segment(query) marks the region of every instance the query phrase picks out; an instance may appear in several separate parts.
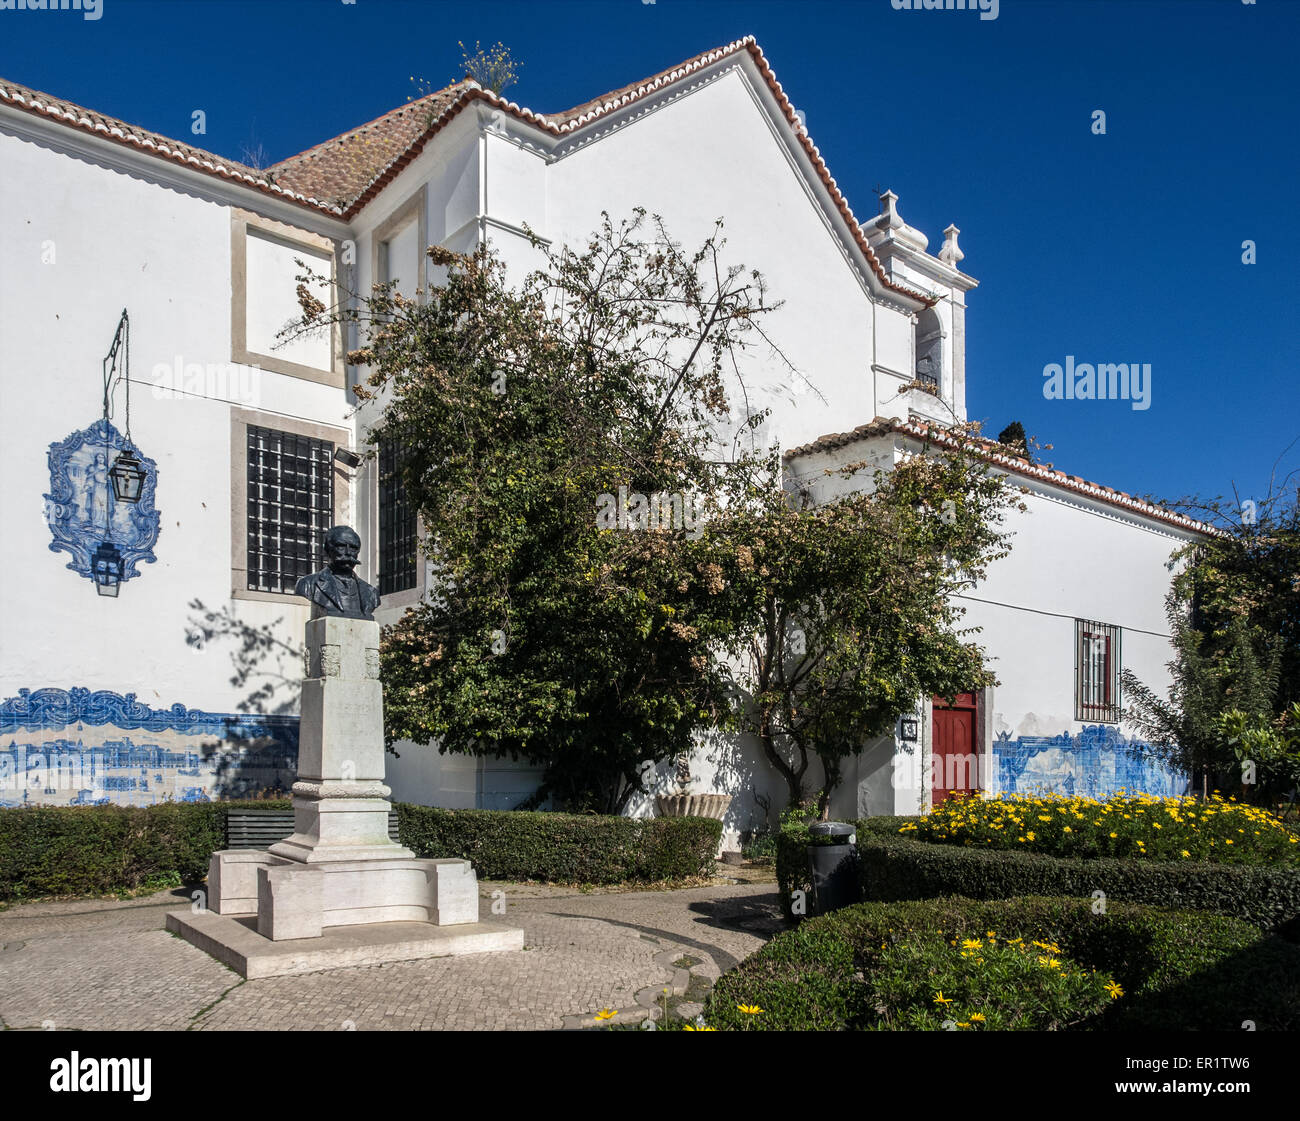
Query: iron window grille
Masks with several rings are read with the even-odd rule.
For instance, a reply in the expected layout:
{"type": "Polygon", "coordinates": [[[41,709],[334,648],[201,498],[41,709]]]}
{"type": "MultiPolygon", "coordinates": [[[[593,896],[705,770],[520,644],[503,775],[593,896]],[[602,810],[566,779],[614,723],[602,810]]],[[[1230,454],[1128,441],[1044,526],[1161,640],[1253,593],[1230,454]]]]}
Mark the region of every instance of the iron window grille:
{"type": "Polygon", "coordinates": [[[1120,675],[1122,666],[1121,629],[1116,626],[1089,620],[1076,620],[1076,720],[1118,724],[1121,710],[1120,675]]]}
{"type": "Polygon", "coordinates": [[[382,595],[414,588],[417,582],[416,512],[408,499],[401,479],[399,447],[395,440],[381,440],[378,457],[379,475],[379,590],[382,595]]]}
{"type": "Polygon", "coordinates": [[[286,432],[250,425],[247,429],[247,578],[249,590],[293,594],[298,580],[323,566],[323,538],[333,523],[333,443],[286,432]]]}

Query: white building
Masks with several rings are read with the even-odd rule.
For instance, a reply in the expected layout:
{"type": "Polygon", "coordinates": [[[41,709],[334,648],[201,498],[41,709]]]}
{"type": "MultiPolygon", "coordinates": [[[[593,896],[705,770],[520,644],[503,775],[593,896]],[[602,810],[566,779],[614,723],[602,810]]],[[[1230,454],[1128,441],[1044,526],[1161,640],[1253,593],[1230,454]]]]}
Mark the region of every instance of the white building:
{"type": "MultiPolygon", "coordinates": [[[[278,346],[275,332],[298,315],[296,259],[358,291],[388,279],[409,294],[434,280],[425,245],[468,251],[488,240],[518,272],[538,263],[523,227],[556,244],[589,235],[606,209],[617,217],[643,206],[688,246],[725,217],[728,255],[764,273],[784,307],[772,331],[821,395],[800,391],[777,364],[754,372],[775,410],[768,435],[787,449],[790,472],[810,479],[840,455],[888,460],[915,450],[919,423],[965,413],[966,276],[954,225],[935,255],[886,192],[877,217],[857,220],[757,45],[747,38],[561,114],[537,115],[464,80],[261,172],[21,86],[0,82],[0,386],[8,428],[6,485],[0,489],[9,570],[23,575],[0,591],[0,765],[17,771],[0,801],[26,803],[195,797],[291,779],[300,641],[309,606],[291,594],[296,577],[317,567],[320,534],[336,520],[357,525],[369,554],[361,572],[384,592],[380,621],[391,622],[425,593],[413,522],[374,458],[354,467],[335,453],[363,447],[376,406],[355,407],[348,388],[360,378],[337,331],[278,346]],[[145,503],[106,506],[103,474],[125,435],[126,383],[116,386],[110,427],[103,424],[102,359],[124,307],[130,312],[131,436],[148,469],[145,503]],[[96,595],[90,557],[107,532],[120,547],[128,570],[116,598],[96,595]],[[55,756],[76,767],[75,782],[54,773],[55,756]],[[898,388],[920,377],[937,393],[898,388]],[[829,438],[850,420],[866,427],[829,438]]],[[[1166,779],[1131,761],[1113,713],[1120,662],[1158,686],[1170,651],[1162,609],[1170,551],[1199,531],[1196,524],[1110,490],[1008,460],[1002,465],[1032,492],[1012,553],[967,604],[1003,682],[962,709],[921,718],[920,754],[962,743],[985,760],[978,779],[989,790],[1044,784],[1087,789],[1166,779]]],[[[512,807],[536,786],[536,771],[407,748],[389,769],[395,797],[448,806],[512,807]]],[[[848,770],[834,812],[913,812],[929,795],[923,778],[891,783],[895,755],[911,747],[891,740],[872,745],[848,770]]],[[[764,796],[779,809],[784,790],[743,746],[701,751],[695,783],[734,794],[728,825],[737,830],[757,825],[764,796]]]]}

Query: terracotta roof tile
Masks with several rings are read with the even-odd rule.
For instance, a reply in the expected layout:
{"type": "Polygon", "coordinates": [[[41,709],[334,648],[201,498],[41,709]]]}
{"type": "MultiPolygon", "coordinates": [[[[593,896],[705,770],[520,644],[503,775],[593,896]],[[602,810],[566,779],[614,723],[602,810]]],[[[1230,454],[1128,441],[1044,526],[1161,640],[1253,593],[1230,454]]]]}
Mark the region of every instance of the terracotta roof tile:
{"type": "Polygon", "coordinates": [[[974,445],[981,458],[1022,476],[1036,478],[1060,487],[1183,529],[1209,535],[1221,533],[1216,528],[1141,498],[1041,465],[1032,463],[1026,458],[1012,454],[994,440],[976,437],[961,437],[940,426],[912,420],[905,421],[894,418],[878,417],[848,432],[827,434],[811,442],[786,451],[783,457],[787,462],[813,454],[832,451],[864,439],[892,434],[903,435],[949,447],[956,447],[963,443],[974,445]]]}
{"type": "Polygon", "coordinates": [[[320,209],[329,209],[314,198],[277,183],[268,170],[261,170],[108,116],[30,88],[0,79],[0,105],[47,118],[69,127],[214,176],[241,183],[268,194],[278,195],[296,203],[320,209]]]}
{"type": "Polygon", "coordinates": [[[472,101],[480,100],[554,136],[564,136],[740,51],[748,52],[768,86],[869,267],[884,288],[931,306],[936,300],[928,294],[890,279],[868,243],[859,223],[752,35],[700,54],[673,67],[552,116],[535,113],[482,88],[469,78],[406,104],[359,127],[260,171],[22,87],[0,82],[0,101],[119,141],[224,178],[241,181],[264,192],[350,219],[417,157],[429,141],[472,101]]]}
{"type": "Polygon", "coordinates": [[[306,195],[330,200],[342,207],[350,207],[367,187],[387,169],[467,90],[479,88],[472,80],[466,79],[403,105],[349,132],[332,138],[274,165],[268,169],[279,183],[306,195]]]}

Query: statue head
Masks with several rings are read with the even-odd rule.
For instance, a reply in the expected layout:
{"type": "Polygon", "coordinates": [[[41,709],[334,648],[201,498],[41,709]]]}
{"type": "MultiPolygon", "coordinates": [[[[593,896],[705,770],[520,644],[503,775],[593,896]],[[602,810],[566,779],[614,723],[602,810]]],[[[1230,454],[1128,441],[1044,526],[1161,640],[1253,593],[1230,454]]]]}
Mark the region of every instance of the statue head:
{"type": "Polygon", "coordinates": [[[335,575],[350,577],[359,563],[360,537],[350,526],[340,525],[330,529],[325,537],[324,546],[326,565],[335,575]]]}

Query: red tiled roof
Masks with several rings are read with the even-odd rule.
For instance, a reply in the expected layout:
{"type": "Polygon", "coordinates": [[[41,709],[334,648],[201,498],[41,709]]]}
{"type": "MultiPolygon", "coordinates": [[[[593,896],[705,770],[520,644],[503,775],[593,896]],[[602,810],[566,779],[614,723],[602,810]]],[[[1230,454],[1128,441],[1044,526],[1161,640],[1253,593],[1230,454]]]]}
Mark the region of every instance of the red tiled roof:
{"type": "Polygon", "coordinates": [[[842,215],[860,252],[883,287],[931,306],[936,300],[925,293],[889,279],[817,148],[813,145],[755,39],[749,35],[561,113],[544,116],[509,101],[466,79],[395,109],[375,120],[260,171],[29,89],[0,80],[0,101],[145,151],[349,220],[416,158],[432,138],[472,101],[481,100],[517,119],[557,137],[570,134],[728,56],[744,51],[750,54],[837,210],[842,215]]]}
{"type": "Polygon", "coordinates": [[[1038,479],[1096,500],[1187,530],[1208,535],[1217,535],[1220,531],[1209,525],[1132,495],[1030,461],[1006,450],[1005,446],[989,439],[956,434],[942,427],[913,420],[879,417],[848,432],[829,434],[783,453],[786,461],[821,452],[833,451],[861,440],[897,433],[950,448],[973,446],[980,458],[1019,475],[1038,479]]]}
{"type": "Polygon", "coordinates": [[[185,166],[317,209],[337,211],[308,196],[276,183],[268,173],[151,131],[96,112],[30,88],[0,79],[0,104],[53,120],[68,127],[128,146],[155,157],[185,166]]]}
{"type": "Polygon", "coordinates": [[[410,102],[346,133],[332,138],[272,166],[268,170],[279,183],[308,196],[331,200],[342,208],[349,208],[361,193],[404,153],[466,90],[478,88],[467,79],[410,102]]]}

